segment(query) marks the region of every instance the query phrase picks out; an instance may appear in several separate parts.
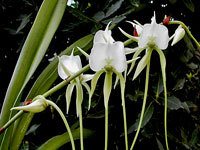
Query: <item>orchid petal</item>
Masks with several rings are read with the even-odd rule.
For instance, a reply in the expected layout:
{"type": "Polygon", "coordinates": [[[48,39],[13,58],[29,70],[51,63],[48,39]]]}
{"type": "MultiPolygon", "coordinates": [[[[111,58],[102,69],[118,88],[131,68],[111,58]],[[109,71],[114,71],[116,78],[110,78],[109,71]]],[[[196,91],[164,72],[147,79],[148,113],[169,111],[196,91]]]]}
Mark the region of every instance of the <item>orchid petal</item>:
{"type": "Polygon", "coordinates": [[[127,67],[125,53],[124,48],[124,44],[121,42],[115,42],[114,44],[110,45],[110,47],[108,51],[111,51],[110,55],[112,55],[109,57],[113,59],[111,63],[111,67],[112,66],[119,72],[123,72],[126,68],[127,67]]]}
{"type": "Polygon", "coordinates": [[[138,40],[139,38],[131,35],[127,33],[119,27],[119,29],[122,33],[123,34],[128,38],[136,42],[138,42],[138,40]]]}
{"type": "Polygon", "coordinates": [[[94,37],[94,42],[93,40],[94,45],[96,43],[113,43],[114,41],[114,40],[111,35],[111,30],[108,29],[109,26],[111,22],[109,22],[105,30],[106,31],[100,30],[97,32],[96,33],[94,37]]]}
{"type": "Polygon", "coordinates": [[[108,103],[111,91],[112,87],[112,72],[108,72],[110,71],[106,72],[106,74],[104,82],[104,87],[103,91],[104,95],[104,103],[105,109],[108,109],[108,103]]]}
{"type": "Polygon", "coordinates": [[[160,49],[166,49],[168,46],[169,39],[168,30],[164,25],[157,24],[156,22],[155,13],[154,16],[152,19],[152,20],[151,24],[145,24],[143,27],[143,29],[139,39],[138,44],[140,48],[143,48],[148,45],[150,46],[154,46],[154,45],[158,47],[160,49]]]}
{"type": "Polygon", "coordinates": [[[106,64],[105,58],[107,58],[107,50],[108,44],[101,43],[98,43],[94,44],[94,45],[91,51],[91,53],[89,59],[89,64],[91,69],[96,72],[102,70],[106,64]]]}
{"type": "MultiPolygon", "coordinates": [[[[71,74],[75,73],[81,69],[82,67],[80,56],[76,55],[78,56],[74,56],[72,55],[70,56],[66,55],[62,55],[60,58],[60,60],[61,60],[63,64],[66,68],[71,74]]],[[[58,73],[59,75],[63,80],[67,78],[68,76],[64,70],[60,62],[59,61],[58,68],[58,73]]]]}
{"type": "Polygon", "coordinates": [[[83,50],[79,47],[77,45],[78,50],[88,59],[89,59],[89,55],[83,50]]]}
{"type": "Polygon", "coordinates": [[[66,104],[67,106],[66,111],[68,115],[69,107],[71,102],[71,98],[72,94],[75,84],[73,83],[72,83],[68,85],[66,91],[65,98],[66,96],[66,104]]]}
{"type": "Polygon", "coordinates": [[[126,56],[127,54],[131,54],[134,53],[140,49],[141,48],[137,47],[135,48],[124,48],[126,56]]]}
{"type": "Polygon", "coordinates": [[[77,116],[78,118],[81,112],[81,107],[83,99],[83,92],[82,85],[79,83],[77,83],[76,86],[76,108],[77,116]]]}

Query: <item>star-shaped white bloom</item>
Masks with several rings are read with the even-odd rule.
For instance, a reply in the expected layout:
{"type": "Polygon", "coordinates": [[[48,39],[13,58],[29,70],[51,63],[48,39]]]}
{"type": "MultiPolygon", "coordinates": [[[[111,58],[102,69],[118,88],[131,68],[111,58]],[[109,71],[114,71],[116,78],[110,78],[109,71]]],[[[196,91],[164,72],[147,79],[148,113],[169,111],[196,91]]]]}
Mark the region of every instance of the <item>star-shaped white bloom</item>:
{"type": "MultiPolygon", "coordinates": [[[[60,59],[58,66],[58,75],[64,80],[68,78],[69,76],[77,72],[82,69],[82,65],[81,60],[79,55],[73,56],[73,50],[70,56],[66,55],[62,55],[59,59],[60,59]]],[[[81,75],[82,78],[85,82],[92,79],[93,75],[87,74],[83,75],[81,75]]]]}
{"type": "Polygon", "coordinates": [[[141,48],[143,48],[147,46],[154,47],[152,46],[157,46],[158,48],[163,50],[167,48],[168,46],[169,39],[168,30],[164,25],[158,24],[156,22],[155,12],[151,23],[152,24],[145,24],[142,31],[138,41],[138,46],[141,48]]]}
{"type": "Polygon", "coordinates": [[[94,43],[89,59],[89,64],[91,69],[96,72],[101,70],[105,67],[108,66],[112,66],[115,70],[119,72],[123,72],[126,68],[127,66],[124,47],[124,43],[119,41],[115,42],[111,35],[111,31],[109,29],[108,31],[109,24],[108,24],[105,30],[106,31],[101,30],[96,33],[94,37],[94,43]]]}

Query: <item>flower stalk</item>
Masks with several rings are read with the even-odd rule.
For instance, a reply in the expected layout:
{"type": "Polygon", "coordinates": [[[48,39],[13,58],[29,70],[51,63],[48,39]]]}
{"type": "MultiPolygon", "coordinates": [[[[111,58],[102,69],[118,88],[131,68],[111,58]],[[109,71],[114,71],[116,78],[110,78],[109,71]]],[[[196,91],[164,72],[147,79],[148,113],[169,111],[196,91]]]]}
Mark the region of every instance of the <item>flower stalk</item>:
{"type": "Polygon", "coordinates": [[[49,100],[46,100],[49,105],[50,105],[57,110],[57,111],[61,117],[64,123],[69,135],[71,141],[72,149],[75,150],[75,145],[74,140],[72,135],[71,130],[67,121],[64,115],[58,106],[53,102],[49,100]]]}
{"type": "Polygon", "coordinates": [[[145,110],[147,97],[148,88],[149,82],[149,77],[150,65],[150,61],[147,63],[146,74],[145,89],[143,103],[141,113],[139,122],[136,134],[135,135],[135,136],[130,149],[131,150],[133,149],[135,144],[140,131],[143,120],[145,110]]]}

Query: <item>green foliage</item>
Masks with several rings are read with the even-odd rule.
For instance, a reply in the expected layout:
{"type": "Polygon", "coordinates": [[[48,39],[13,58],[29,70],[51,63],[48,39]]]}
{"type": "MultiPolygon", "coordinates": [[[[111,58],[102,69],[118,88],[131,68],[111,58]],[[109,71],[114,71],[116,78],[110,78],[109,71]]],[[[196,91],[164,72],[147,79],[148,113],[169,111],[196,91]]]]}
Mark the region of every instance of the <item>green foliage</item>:
{"type": "MultiPolygon", "coordinates": [[[[6,106],[7,100],[5,100],[1,115],[0,127],[7,122],[11,115],[9,110],[14,104],[14,101],[18,101],[15,106],[27,99],[31,99],[40,94],[43,94],[57,83],[61,81],[58,77],[57,68],[58,59],[48,60],[56,55],[70,54],[72,49],[77,46],[81,48],[85,51],[89,51],[92,45],[93,35],[88,33],[95,33],[97,30],[105,28],[105,24],[112,20],[116,27],[112,32],[115,40],[125,41],[127,38],[120,33],[117,27],[120,27],[132,36],[133,31],[133,27],[125,22],[127,19],[131,21],[136,20],[142,23],[149,22],[154,10],[157,12],[158,22],[162,21],[164,15],[171,15],[174,19],[183,21],[191,30],[196,39],[199,41],[200,35],[198,16],[200,12],[198,8],[200,5],[198,1],[190,0],[147,1],[137,0],[106,0],[98,1],[86,0],[82,1],[76,0],[77,4],[75,8],[67,6],[63,17],[60,24],[61,16],[59,17],[52,15],[53,11],[59,12],[62,11],[52,7],[57,1],[49,1],[48,6],[43,4],[43,7],[48,7],[51,12],[42,12],[37,17],[40,21],[34,23],[34,27],[38,24],[37,28],[32,29],[22,49],[22,46],[34,21],[39,8],[42,1],[28,1],[24,0],[15,2],[7,1],[0,2],[1,14],[2,21],[0,24],[0,30],[4,38],[1,44],[0,61],[1,89],[1,99],[3,99],[12,71],[16,61],[13,56],[18,57],[18,53],[21,51],[20,57],[8,88],[8,93],[5,99],[9,100],[9,106],[6,106]],[[55,19],[51,25],[49,23],[50,19],[55,19]],[[4,78],[7,82],[3,84],[4,78]]],[[[169,145],[170,149],[185,150],[190,149],[195,150],[199,149],[200,126],[199,117],[200,82],[199,78],[200,72],[200,50],[190,38],[189,36],[185,35],[184,39],[174,46],[163,51],[166,58],[166,85],[168,92],[168,131],[169,145]]],[[[37,116],[28,112],[15,122],[15,126],[8,127],[11,129],[7,134],[5,148],[9,145],[14,145],[9,149],[49,149],[53,145],[55,149],[70,149],[69,138],[63,126],[61,126],[57,114],[51,108],[37,116]]],[[[143,122],[141,128],[141,133],[138,138],[135,149],[145,149],[147,145],[151,149],[157,149],[162,150],[165,148],[163,123],[164,125],[164,86],[161,78],[162,74],[159,61],[163,61],[162,56],[152,52],[149,88],[143,122]]],[[[84,91],[83,104],[83,116],[84,132],[84,145],[86,150],[95,149],[89,143],[96,145],[96,149],[104,149],[104,109],[102,89],[103,79],[98,77],[104,72],[98,72],[91,82],[92,88],[90,94],[88,89],[84,91]],[[95,136],[89,139],[87,138],[93,135],[95,130],[95,136]]],[[[143,70],[147,63],[140,60],[132,64],[132,70],[126,80],[125,97],[127,113],[128,138],[132,141],[138,126],[142,100],[144,95],[144,87],[145,75],[143,70]],[[135,66],[140,63],[144,68],[138,71],[135,66]],[[132,81],[135,71],[140,75],[132,81]]],[[[109,102],[109,140],[108,145],[109,149],[124,149],[124,135],[120,96],[123,90],[120,91],[119,86],[116,86],[115,90],[112,90],[109,102]]],[[[79,135],[78,120],[76,116],[75,103],[75,95],[71,95],[70,113],[66,116],[70,124],[76,124],[72,131],[75,139],[79,139],[79,135]]],[[[61,108],[65,113],[66,109],[65,94],[65,89],[52,94],[51,97],[61,108]]],[[[143,49],[135,53],[134,57],[143,56],[143,49]]],[[[175,30],[176,26],[168,25],[170,31],[175,30]]],[[[88,64],[88,60],[83,60],[83,65],[88,64]]],[[[76,48],[75,54],[80,54],[76,48]]],[[[66,6],[62,5],[63,12],[66,6]]],[[[4,136],[1,135],[1,144],[4,136]]],[[[4,103],[0,101],[0,107],[4,103]]],[[[165,63],[161,66],[165,68],[165,63]]],[[[130,46],[136,46],[132,43],[130,46]]]]}

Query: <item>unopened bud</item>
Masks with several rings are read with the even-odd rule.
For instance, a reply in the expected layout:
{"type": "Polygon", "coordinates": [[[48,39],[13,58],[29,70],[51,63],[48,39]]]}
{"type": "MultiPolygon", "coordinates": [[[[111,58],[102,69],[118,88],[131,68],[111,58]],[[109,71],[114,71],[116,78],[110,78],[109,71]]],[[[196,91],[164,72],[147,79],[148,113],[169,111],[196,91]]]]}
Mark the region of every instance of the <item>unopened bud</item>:
{"type": "Polygon", "coordinates": [[[171,46],[175,45],[175,44],[181,40],[184,36],[185,35],[185,31],[180,24],[179,26],[176,30],[175,33],[171,46]]]}
{"type": "Polygon", "coordinates": [[[11,110],[21,110],[34,113],[38,113],[44,111],[48,106],[48,104],[43,96],[42,99],[40,96],[39,98],[35,100],[35,101],[28,105],[16,107],[11,108],[11,110]]]}
{"type": "Polygon", "coordinates": [[[168,25],[170,21],[171,16],[167,16],[169,17],[165,16],[165,18],[163,20],[163,24],[168,25]]]}

